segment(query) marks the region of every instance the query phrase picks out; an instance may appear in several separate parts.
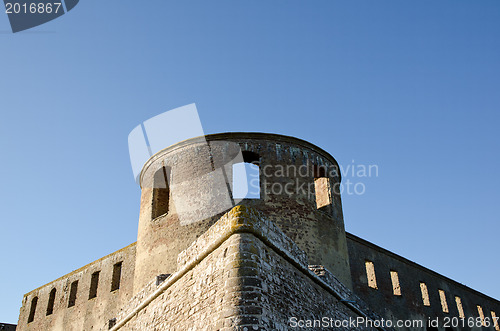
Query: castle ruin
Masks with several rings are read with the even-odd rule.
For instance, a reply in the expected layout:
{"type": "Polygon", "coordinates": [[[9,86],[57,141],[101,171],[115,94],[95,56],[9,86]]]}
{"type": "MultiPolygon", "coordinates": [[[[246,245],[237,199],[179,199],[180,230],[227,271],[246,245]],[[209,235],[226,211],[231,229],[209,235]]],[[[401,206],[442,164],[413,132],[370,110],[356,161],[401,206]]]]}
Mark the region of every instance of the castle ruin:
{"type": "Polygon", "coordinates": [[[137,242],[78,269],[24,295],[17,330],[290,330],[298,329],[317,330],[325,329],[348,330],[500,330],[497,317],[500,313],[500,302],[345,231],[340,195],[337,188],[341,181],[338,164],[332,156],[317,146],[296,138],[274,134],[252,133],[222,133],[182,141],[155,154],[145,164],[140,176],[141,196],[137,242]],[[196,207],[199,201],[209,201],[210,206],[220,205],[224,191],[234,192],[232,162],[238,149],[242,151],[243,161],[258,168],[259,197],[240,200],[230,198],[231,208],[211,215],[196,207]],[[212,185],[210,174],[217,169],[224,169],[225,185],[212,185]]]}

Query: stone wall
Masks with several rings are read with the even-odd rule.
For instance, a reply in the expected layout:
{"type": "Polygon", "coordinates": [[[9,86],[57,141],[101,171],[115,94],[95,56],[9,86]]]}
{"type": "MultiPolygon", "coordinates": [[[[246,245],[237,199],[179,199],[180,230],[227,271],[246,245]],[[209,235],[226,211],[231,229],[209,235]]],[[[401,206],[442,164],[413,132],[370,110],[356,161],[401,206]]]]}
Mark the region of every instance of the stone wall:
{"type": "Polygon", "coordinates": [[[222,194],[224,190],[229,193],[232,183],[232,167],[236,151],[255,155],[260,171],[259,183],[260,199],[246,199],[238,203],[256,208],[272,221],[307,254],[309,264],[323,264],[345,284],[350,287],[351,278],[340,195],[334,188],[341,182],[337,163],[333,157],[318,147],[299,139],[280,135],[257,133],[224,133],[186,140],[162,150],[150,158],[141,172],[141,208],[138,231],[135,287],[138,291],[159,273],[171,273],[176,269],[176,256],[208,229],[226,210],[219,212],[218,200],[223,201],[222,194]],[[165,172],[169,186],[167,192],[157,188],[156,179],[165,172]],[[318,208],[316,197],[318,193],[326,194],[330,204],[318,208]],[[321,187],[329,192],[316,192],[315,179],[319,176],[325,179],[321,187]],[[201,219],[197,213],[213,207],[214,216],[201,219]],[[223,187],[212,177],[224,168],[223,187]],[[192,222],[184,222],[178,210],[188,211],[192,222]],[[156,210],[159,205],[164,213],[160,216],[156,210]],[[157,202],[158,195],[167,201],[157,202]],[[207,201],[208,206],[200,204],[207,201]]]}
{"type": "MultiPolygon", "coordinates": [[[[147,295],[137,295],[128,306],[137,308],[118,313],[116,324],[111,330],[263,330],[291,330],[295,316],[298,323],[325,321],[346,321],[373,314],[362,304],[354,307],[349,301],[353,299],[359,301],[348,288],[341,283],[326,269],[319,267],[308,267],[306,254],[273,223],[263,218],[255,210],[242,206],[237,206],[213,225],[210,229],[179,255],[177,271],[151,293],[151,285],[146,288],[147,295]]],[[[360,325],[356,330],[371,329],[360,325]]],[[[103,324],[102,331],[108,328],[103,324]]]]}
{"type": "MultiPolygon", "coordinates": [[[[363,330],[369,329],[362,324],[356,327],[343,326],[339,323],[353,321],[364,316],[347,305],[344,300],[350,297],[350,290],[335,279],[336,281],[328,284],[327,279],[313,276],[302,268],[298,268],[286,255],[276,251],[254,236],[250,234],[243,237],[240,246],[241,251],[245,253],[245,257],[255,263],[256,268],[241,280],[242,285],[255,282],[256,303],[259,307],[260,316],[255,318],[256,324],[264,330],[289,330],[296,329],[321,330],[328,329],[332,330],[345,329],[363,330]],[[343,293],[347,296],[343,299],[333,294],[331,289],[342,287],[343,293]]],[[[368,310],[363,313],[371,315],[368,310]]],[[[332,276],[331,281],[335,278],[327,271],[332,276]]]]}
{"type": "MultiPolygon", "coordinates": [[[[28,293],[24,296],[19,318],[17,330],[59,330],[63,331],[78,330],[92,330],[97,325],[101,325],[103,320],[107,320],[115,316],[121,307],[130,300],[133,290],[133,280],[135,260],[135,243],[87,265],[28,293]],[[112,290],[113,271],[121,261],[121,274],[119,280],[119,289],[112,290]],[[96,297],[90,298],[92,274],[99,272],[99,276],[95,293],[96,297]],[[51,292],[55,289],[52,312],[50,312],[51,292]],[[71,296],[72,283],[77,282],[75,295],[71,296]],[[32,303],[36,299],[36,308],[32,310],[32,303]],[[74,305],[69,307],[70,301],[74,301],[74,305]]],[[[115,288],[117,279],[115,270],[115,288]]]]}
{"type": "MultiPolygon", "coordinates": [[[[484,320],[500,315],[500,302],[350,234],[345,234],[340,195],[331,185],[340,184],[340,174],[321,172],[339,166],[334,158],[320,148],[299,139],[279,135],[255,133],[229,133],[212,135],[180,142],[154,155],[146,164],[141,174],[141,208],[137,242],[28,293],[24,296],[19,319],[18,330],[207,330],[290,330],[294,324],[300,329],[312,322],[311,331],[327,324],[333,329],[369,330],[371,326],[335,324],[361,319],[368,325],[386,320],[426,321],[430,318],[451,318],[462,317],[484,320]],[[235,147],[251,156],[259,167],[260,198],[237,202],[231,197],[232,203],[237,205],[228,212],[222,211],[201,220],[199,213],[205,215],[202,207],[218,207],[219,197],[232,190],[232,158],[235,147]],[[224,187],[212,185],[211,174],[224,167],[224,187]],[[171,185],[160,187],[155,184],[161,176],[172,178],[171,185]],[[184,210],[192,220],[181,220],[179,210],[184,210]],[[291,189],[292,193],[271,190],[275,187],[291,189]],[[422,296],[422,285],[428,293],[428,302],[422,296]],[[292,169],[305,168],[305,173],[294,173],[292,169]],[[157,282],[158,275],[163,275],[162,282],[157,282]]],[[[455,326],[455,330],[469,329],[467,322],[464,328],[455,326]]],[[[406,329],[421,330],[421,326],[406,329]]]]}
{"type": "MultiPolygon", "coordinates": [[[[347,238],[350,257],[350,263],[353,280],[354,292],[379,314],[388,319],[419,319],[426,320],[439,318],[441,330],[445,320],[457,320],[461,315],[456,297],[460,299],[466,324],[471,320],[481,319],[478,309],[478,305],[482,309],[485,319],[489,321],[491,325],[487,328],[473,327],[458,325],[449,325],[456,330],[482,329],[496,330],[492,320],[492,311],[496,316],[500,316],[500,302],[496,300],[413,262],[348,233],[347,238]],[[367,261],[372,262],[375,273],[375,287],[369,287],[366,266],[367,261]],[[396,273],[399,281],[400,294],[395,294],[391,273],[396,273]],[[424,283],[428,294],[429,302],[424,303],[421,287],[424,283]],[[443,309],[443,300],[448,309],[443,309]]],[[[463,261],[471,264],[470,268],[477,268],[472,261],[463,261]]],[[[480,275],[484,277],[497,277],[497,275],[480,275]]]]}
{"type": "Polygon", "coordinates": [[[225,311],[233,302],[234,290],[224,287],[231,277],[236,277],[237,268],[233,268],[238,247],[238,240],[235,236],[226,241],[208,257],[186,273],[144,308],[139,311],[121,330],[220,330],[226,319],[225,311]]]}
{"type": "Polygon", "coordinates": [[[0,323],[0,331],[15,331],[16,329],[16,325],[3,323],[0,323]]]}

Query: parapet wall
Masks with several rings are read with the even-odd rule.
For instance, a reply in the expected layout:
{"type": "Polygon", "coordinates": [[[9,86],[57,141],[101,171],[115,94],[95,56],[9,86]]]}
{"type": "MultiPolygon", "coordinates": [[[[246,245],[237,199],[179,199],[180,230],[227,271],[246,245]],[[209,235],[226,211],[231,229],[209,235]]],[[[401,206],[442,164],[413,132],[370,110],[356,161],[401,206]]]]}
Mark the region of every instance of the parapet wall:
{"type": "Polygon", "coordinates": [[[135,289],[143,288],[156,274],[175,272],[177,255],[187,247],[235,204],[251,206],[264,214],[268,220],[272,221],[307,254],[309,264],[323,264],[350,288],[351,280],[340,193],[337,189],[341,179],[338,165],[333,157],[318,147],[299,139],[280,135],[257,133],[223,133],[185,140],[169,147],[152,156],[145,165],[141,173],[141,206],[137,242],[137,265],[134,284],[135,289]],[[249,163],[258,168],[258,174],[252,180],[259,196],[238,201],[240,197],[233,195],[235,185],[232,178],[237,178],[234,166],[242,163],[249,163]]]}
{"type": "Polygon", "coordinates": [[[488,328],[448,325],[456,330],[483,329],[496,330],[492,318],[500,315],[500,302],[496,300],[424,267],[364,240],[347,232],[347,241],[349,250],[351,271],[353,279],[354,292],[366,302],[369,306],[386,319],[411,319],[434,320],[439,319],[441,329],[443,321],[452,320],[456,321],[463,316],[468,325],[470,320],[481,320],[480,311],[482,311],[485,321],[489,321],[488,328]]]}
{"type": "MultiPolygon", "coordinates": [[[[137,242],[26,294],[20,312],[18,330],[174,330],[254,330],[325,329],[349,329],[364,330],[371,326],[333,323],[362,319],[378,326],[382,320],[424,321],[441,318],[440,331],[445,318],[465,318],[466,325],[457,327],[452,323],[446,330],[480,329],[480,325],[470,328],[470,319],[490,324],[489,329],[500,331],[492,320],[500,314],[500,305],[498,301],[350,234],[345,233],[340,194],[335,188],[340,184],[337,161],[325,151],[299,139],[279,135],[256,133],[227,133],[186,140],[155,154],[146,164],[141,174],[141,207],[137,242]],[[258,197],[239,199],[235,195],[237,167],[241,162],[257,168],[258,197]],[[207,216],[200,204],[209,210],[221,203],[221,195],[232,203],[207,216]],[[242,157],[242,162],[232,159],[235,149],[242,157]],[[213,181],[214,173],[221,175],[224,181],[213,181]]],[[[422,325],[406,329],[421,330],[426,326],[422,325]]]]}
{"type": "MultiPolygon", "coordinates": [[[[262,218],[254,209],[238,205],[226,214],[188,248],[179,255],[177,271],[168,278],[154,290],[151,281],[143,293],[139,293],[125,311],[119,313],[112,331],[123,330],[292,330],[294,322],[318,321],[325,317],[329,321],[347,321],[366,316],[374,316],[359,299],[327,270],[317,266],[309,268],[307,264],[307,255],[272,222],[262,218]],[[351,301],[358,302],[354,306],[351,301]]],[[[361,325],[356,330],[372,329],[361,325]]],[[[102,331],[107,330],[108,325],[103,325],[102,331]]],[[[316,326],[310,330],[323,329],[316,326]]]]}
{"type": "Polygon", "coordinates": [[[0,331],[15,331],[16,329],[16,325],[4,323],[0,323],[0,331]]]}
{"type": "Polygon", "coordinates": [[[133,290],[133,279],[135,264],[135,243],[106,256],[45,285],[25,294],[20,312],[17,330],[89,330],[116,315],[120,308],[131,298],[133,290]]]}

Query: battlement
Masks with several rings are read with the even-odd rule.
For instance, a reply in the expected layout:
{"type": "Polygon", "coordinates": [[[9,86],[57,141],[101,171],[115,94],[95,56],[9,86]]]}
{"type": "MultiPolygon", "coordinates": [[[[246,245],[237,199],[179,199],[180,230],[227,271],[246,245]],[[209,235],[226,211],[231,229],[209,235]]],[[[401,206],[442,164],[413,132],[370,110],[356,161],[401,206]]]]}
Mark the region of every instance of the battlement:
{"type": "MultiPolygon", "coordinates": [[[[345,233],[340,196],[334,186],[340,183],[340,174],[330,170],[338,168],[336,161],[325,151],[299,139],[279,135],[234,133],[213,135],[183,141],[156,154],[147,162],[141,174],[141,206],[137,242],[25,294],[20,312],[17,330],[150,330],[290,330],[307,321],[348,321],[352,319],[374,322],[384,320],[420,323],[396,328],[406,330],[437,330],[426,321],[437,318],[468,322],[455,330],[478,330],[487,327],[491,330],[500,331],[500,326],[495,320],[500,315],[500,302],[353,235],[345,233]],[[258,196],[236,199],[235,167],[239,162],[251,164],[257,170],[258,196]],[[270,187],[282,187],[282,191],[273,191],[270,187]],[[300,191],[305,186],[311,191],[300,191]]],[[[379,329],[392,330],[391,325],[369,324],[355,326],[358,330],[379,329]]],[[[334,325],[333,329],[348,329],[352,326],[334,325]]]]}
{"type": "Polygon", "coordinates": [[[17,330],[65,330],[73,328],[80,329],[87,329],[104,319],[108,319],[116,313],[132,296],[133,288],[133,278],[135,267],[135,254],[136,244],[134,243],[59,278],[24,295],[20,312],[17,330]]]}
{"type": "Polygon", "coordinates": [[[251,206],[264,214],[306,253],[310,264],[322,264],[331,270],[350,288],[351,282],[349,263],[340,196],[338,188],[341,179],[338,165],[334,158],[322,149],[300,139],[273,134],[253,133],[223,133],[185,140],[161,151],[151,157],[144,166],[140,176],[142,193],[137,245],[137,271],[135,275],[134,288],[142,288],[155,274],[175,272],[177,255],[189,246],[194,240],[205,232],[226,212],[237,205],[251,206]],[[237,176],[236,167],[241,163],[251,164],[257,172],[254,181],[257,191],[254,197],[241,199],[234,193],[239,190],[234,180],[237,176]]]}
{"type": "Polygon", "coordinates": [[[442,322],[446,319],[467,319],[479,320],[487,318],[492,329],[498,330],[493,322],[494,318],[500,311],[500,302],[497,300],[391,252],[349,233],[347,239],[349,249],[351,270],[353,278],[354,291],[376,311],[387,319],[418,316],[423,319],[434,319],[439,318],[442,322]]]}
{"type": "Polygon", "coordinates": [[[256,209],[245,206],[236,206],[222,217],[208,230],[179,255],[177,271],[160,284],[153,279],[131,302],[111,323],[106,323],[100,330],[133,330],[153,328],[188,329],[203,329],[208,330],[240,328],[245,326],[271,330],[280,330],[288,324],[286,312],[278,316],[270,302],[273,297],[272,293],[283,292],[285,287],[290,301],[287,306],[290,312],[300,307],[302,312],[319,318],[315,306],[321,306],[333,317],[343,318],[358,316],[375,319],[380,318],[369,310],[367,305],[323,266],[308,266],[306,254],[272,222],[264,218],[256,209]],[[318,295],[326,297],[319,303],[307,293],[300,290],[308,285],[316,290],[318,295]],[[280,269],[282,265],[287,265],[289,269],[280,269]],[[299,281],[299,274],[304,281],[299,281]]]}

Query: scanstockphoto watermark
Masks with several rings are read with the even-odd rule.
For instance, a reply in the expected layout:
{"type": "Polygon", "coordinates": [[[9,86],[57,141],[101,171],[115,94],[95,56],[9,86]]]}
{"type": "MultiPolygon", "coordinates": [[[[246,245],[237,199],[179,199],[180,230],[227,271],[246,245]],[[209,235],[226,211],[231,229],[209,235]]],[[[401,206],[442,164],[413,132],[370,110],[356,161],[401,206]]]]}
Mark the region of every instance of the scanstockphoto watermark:
{"type": "Polygon", "coordinates": [[[312,197],[316,194],[319,186],[327,187],[332,192],[337,195],[364,195],[367,191],[367,185],[366,180],[370,178],[375,178],[379,176],[379,167],[375,164],[360,164],[353,161],[347,165],[332,166],[307,164],[303,165],[280,165],[266,164],[261,166],[259,172],[248,172],[248,189],[250,194],[258,194],[262,189],[266,195],[286,195],[291,196],[298,195],[312,197]],[[264,179],[263,185],[260,184],[259,177],[264,179]],[[314,181],[308,180],[314,176],[314,181]],[[340,173],[343,181],[339,181],[340,177],[340,173]],[[326,180],[321,182],[322,177],[326,180]]]}
{"type": "MultiPolygon", "coordinates": [[[[335,162],[330,163],[321,159],[308,159],[301,163],[291,159],[280,164],[268,163],[265,158],[261,159],[257,154],[245,150],[245,156],[239,143],[227,141],[207,142],[195,103],[170,110],[148,119],[136,126],[130,133],[128,138],[130,158],[134,179],[143,188],[147,187],[157,189],[170,187],[169,193],[180,221],[184,225],[203,220],[228,210],[245,199],[259,199],[274,195],[287,196],[293,199],[297,197],[316,200],[318,209],[332,204],[339,194],[360,195],[367,193],[366,179],[379,176],[378,166],[374,164],[362,164],[352,161],[346,165],[339,165],[335,162]],[[175,181],[176,176],[167,175],[166,170],[157,179],[141,182],[141,174],[144,166],[152,156],[166,147],[196,137],[197,148],[215,151],[212,147],[222,143],[225,147],[221,150],[232,151],[220,159],[226,160],[209,173],[190,176],[180,183],[175,181]],[[199,189],[188,190],[175,189],[176,185],[197,188],[204,187],[203,193],[199,189]]],[[[208,168],[214,167],[213,155],[203,153],[198,158],[199,165],[203,164],[208,168]]]]}
{"type": "Polygon", "coordinates": [[[411,328],[424,328],[424,320],[387,320],[383,318],[379,319],[371,319],[359,316],[355,318],[350,317],[347,319],[337,319],[325,316],[318,319],[303,319],[296,317],[291,317],[289,320],[289,326],[292,328],[333,328],[340,329],[375,328],[404,328],[402,327],[411,328]]]}
{"type": "Polygon", "coordinates": [[[367,187],[367,180],[371,178],[379,178],[379,165],[371,163],[369,164],[359,163],[352,159],[351,162],[345,165],[341,164],[339,165],[342,176],[342,181],[340,189],[340,193],[344,195],[361,195],[366,193],[367,187]]]}

